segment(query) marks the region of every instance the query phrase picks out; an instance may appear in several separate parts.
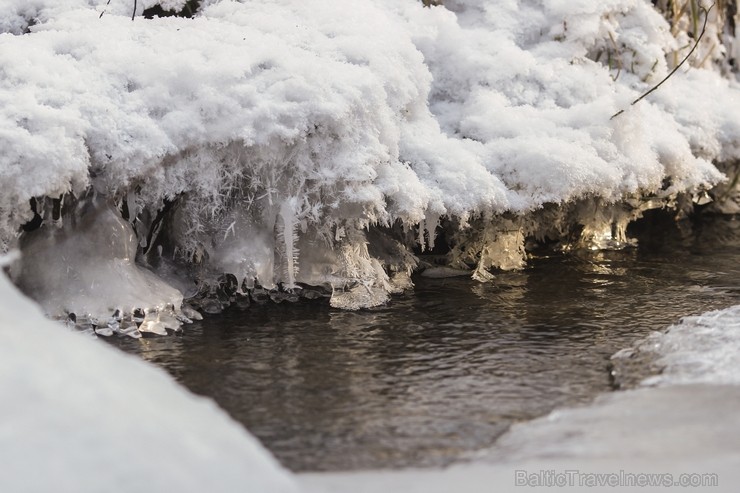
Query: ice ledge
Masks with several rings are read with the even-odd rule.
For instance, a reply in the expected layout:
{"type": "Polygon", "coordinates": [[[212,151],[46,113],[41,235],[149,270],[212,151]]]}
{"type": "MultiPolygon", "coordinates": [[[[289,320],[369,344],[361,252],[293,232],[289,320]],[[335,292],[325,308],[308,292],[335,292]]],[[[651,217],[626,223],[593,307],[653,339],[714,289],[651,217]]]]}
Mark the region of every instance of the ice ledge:
{"type": "Polygon", "coordinates": [[[135,194],[117,202],[100,194],[77,200],[69,198],[60,206],[47,205],[39,227],[20,236],[20,258],[9,269],[19,286],[39,303],[48,315],[100,335],[122,334],[138,337],[147,332],[164,335],[203,313],[217,313],[232,304],[296,301],[300,299],[328,298],[333,307],[352,310],[386,304],[391,294],[413,288],[411,273],[433,276],[466,275],[484,283],[495,279],[495,271],[524,268],[530,248],[542,243],[563,251],[626,248],[636,245],[626,234],[627,225],[651,208],[672,208],[679,215],[694,206],[690,195],[635,197],[625,202],[609,203],[593,197],[566,204],[548,206],[530,213],[469,217],[465,223],[437,217],[416,225],[396,221],[392,227],[380,227],[354,220],[338,220],[326,226],[300,223],[290,200],[271,208],[264,204],[261,215],[235,208],[209,225],[210,231],[227,230],[223,235],[204,234],[182,235],[182,210],[188,207],[186,196],[157,211],[139,210],[132,214],[135,194]],[[447,251],[433,264],[419,261],[417,254],[426,251],[447,251]],[[200,253],[190,255],[183,238],[200,253]],[[58,209],[57,218],[48,209],[58,209]]]}

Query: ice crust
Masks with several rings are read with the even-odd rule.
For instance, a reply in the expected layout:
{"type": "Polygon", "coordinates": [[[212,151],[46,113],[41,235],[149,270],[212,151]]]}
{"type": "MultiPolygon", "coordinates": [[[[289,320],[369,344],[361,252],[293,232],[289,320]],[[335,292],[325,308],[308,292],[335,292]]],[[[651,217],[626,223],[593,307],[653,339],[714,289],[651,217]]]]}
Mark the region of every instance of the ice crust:
{"type": "Polygon", "coordinates": [[[716,8],[691,70],[680,70],[653,96],[632,107],[629,103],[663,76],[688,51],[686,22],[671,26],[649,1],[637,0],[584,1],[532,0],[497,2],[451,0],[430,9],[415,1],[349,0],[344,2],[248,1],[207,1],[193,18],[142,18],[143,9],[157,4],[176,11],[185,1],[140,1],[134,22],[130,2],[95,0],[6,0],[0,19],[0,186],[0,245],[5,252],[18,246],[20,227],[34,216],[30,203],[56,198],[68,205],[61,221],[74,221],[75,202],[91,193],[101,196],[99,215],[126,210],[138,245],[123,268],[106,246],[105,226],[80,235],[45,221],[34,235],[79,237],[73,249],[110,252],[85,274],[85,257],[66,264],[82,280],[93,277],[123,278],[93,295],[74,285],[67,296],[59,269],[37,260],[42,239],[25,243],[19,282],[56,317],[68,312],[99,312],[136,304],[130,297],[149,297],[146,310],[170,303],[177,315],[179,295],[159,287],[156,275],[189,296],[191,287],[207,291],[223,273],[235,276],[237,288],[297,291],[307,285],[324,287],[336,306],[355,308],[383,303],[416,265],[411,250],[431,248],[441,227],[452,249],[449,266],[470,270],[477,280],[490,280],[490,268],[518,268],[525,264],[525,239],[564,239],[579,227],[585,233],[574,243],[596,248],[625,246],[624,227],[647,207],[678,206],[724,179],[712,162],[733,163],[740,155],[740,104],[735,74],[725,62],[736,46],[716,8]]]}

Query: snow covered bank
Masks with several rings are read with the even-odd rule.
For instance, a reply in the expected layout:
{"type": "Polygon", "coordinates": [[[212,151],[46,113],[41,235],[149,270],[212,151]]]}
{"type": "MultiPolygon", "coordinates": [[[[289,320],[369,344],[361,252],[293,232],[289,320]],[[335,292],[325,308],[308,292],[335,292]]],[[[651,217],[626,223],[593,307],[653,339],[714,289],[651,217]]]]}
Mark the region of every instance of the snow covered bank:
{"type": "Polygon", "coordinates": [[[636,373],[638,377],[646,373],[654,373],[639,383],[645,386],[699,383],[740,385],[740,305],[728,309],[715,311],[696,316],[686,317],[663,333],[654,333],[634,348],[626,349],[616,354],[613,359],[618,379],[630,381],[630,372],[636,373]]]}
{"type": "MultiPolygon", "coordinates": [[[[648,207],[685,207],[724,178],[712,162],[732,163],[740,157],[739,89],[730,61],[736,48],[727,12],[714,9],[690,71],[680,70],[653,96],[632,107],[628,103],[663,77],[689,50],[698,33],[681,13],[666,19],[645,0],[487,2],[452,0],[428,9],[416,0],[355,0],[331,3],[272,0],[263,2],[203,1],[193,18],[142,18],[143,9],[158,4],[167,9],[183,8],[184,0],[142,1],[132,23],[130,2],[95,0],[12,0],[0,15],[0,148],[0,247],[5,251],[20,244],[26,255],[14,272],[20,283],[60,292],[65,279],[31,267],[37,257],[56,255],[57,241],[28,239],[47,248],[25,248],[24,236],[49,237],[89,204],[121,213],[136,238],[136,265],[127,265],[119,292],[100,293],[100,305],[120,325],[138,309],[157,310],[172,304],[170,319],[180,316],[177,299],[153,282],[139,282],[143,266],[187,296],[196,291],[213,300],[224,281],[240,293],[260,287],[280,299],[295,297],[305,286],[323,286],[335,306],[354,308],[384,303],[390,293],[409,287],[408,273],[417,266],[411,251],[432,246],[441,230],[454,267],[468,266],[477,280],[490,279],[489,268],[520,268],[526,259],[525,241],[548,239],[595,247],[624,245],[624,226],[648,207]],[[130,305],[132,285],[148,304],[130,305]]],[[[44,304],[51,315],[101,318],[82,295],[44,304]]],[[[112,257],[83,279],[110,285],[112,257]]],[[[61,262],[69,272],[83,271],[82,259],[61,262]]]]}
{"type": "Polygon", "coordinates": [[[655,334],[631,352],[622,351],[615,358],[629,358],[639,352],[650,352],[664,370],[659,376],[647,379],[640,388],[602,395],[589,405],[555,411],[545,417],[516,425],[498,440],[494,448],[481,454],[469,463],[456,465],[443,470],[377,471],[300,475],[299,480],[308,491],[325,492],[352,490],[365,492],[396,491],[438,492],[529,491],[735,491],[740,477],[740,397],[738,353],[740,305],[729,309],[686,318],[663,334],[655,334]],[[641,486],[638,481],[650,481],[641,486]]]}
{"type": "Polygon", "coordinates": [[[257,441],[211,402],[188,393],[162,371],[81,334],[73,333],[43,317],[37,305],[22,296],[4,275],[0,274],[0,461],[0,491],[17,493],[50,491],[67,492],[188,492],[221,491],[288,492],[297,491],[292,479],[257,441]]]}

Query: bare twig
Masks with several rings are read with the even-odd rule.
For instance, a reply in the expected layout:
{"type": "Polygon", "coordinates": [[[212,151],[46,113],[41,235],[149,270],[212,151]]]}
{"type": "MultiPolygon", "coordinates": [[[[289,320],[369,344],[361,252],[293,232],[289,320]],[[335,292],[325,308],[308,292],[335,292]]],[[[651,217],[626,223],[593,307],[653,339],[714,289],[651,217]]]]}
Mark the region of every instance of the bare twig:
{"type": "MultiPolygon", "coordinates": [[[[99,19],[102,18],[102,17],[106,11],[104,8],[103,11],[102,10],[99,16],[99,19]]],[[[111,0],[108,0],[106,4],[106,7],[110,5],[111,0]]]]}
{"type": "Polygon", "coordinates": [[[134,20],[136,12],[137,6],[137,0],[134,0],[134,7],[132,15],[132,21],[134,20]]]}
{"type": "MultiPolygon", "coordinates": [[[[708,16],[715,4],[714,3],[707,9],[701,6],[701,10],[705,13],[705,17],[702,30],[690,52],[684,58],[667,76],[654,86],[633,101],[630,105],[634,105],[659,88],[664,83],[689,59],[698,46],[705,33],[708,20],[708,16]]],[[[610,117],[610,120],[624,113],[625,109],[622,109],[610,117]]]]}

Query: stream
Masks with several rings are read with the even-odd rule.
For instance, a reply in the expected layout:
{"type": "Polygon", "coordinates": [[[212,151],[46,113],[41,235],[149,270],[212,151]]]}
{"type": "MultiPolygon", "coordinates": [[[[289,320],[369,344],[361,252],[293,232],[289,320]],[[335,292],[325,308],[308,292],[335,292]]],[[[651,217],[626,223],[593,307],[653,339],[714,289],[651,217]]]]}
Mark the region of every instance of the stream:
{"type": "Polygon", "coordinates": [[[660,219],[638,223],[630,232],[639,238],[640,247],[616,251],[565,253],[544,250],[533,254],[524,271],[496,273],[494,282],[484,284],[465,278],[431,279],[414,277],[416,288],[378,309],[349,312],[332,309],[325,300],[251,306],[243,310],[232,308],[189,325],[176,335],[140,339],[112,338],[111,343],[165,369],[192,392],[212,398],[235,419],[245,425],[285,466],[294,471],[314,471],[439,466],[465,460],[477,451],[491,447],[512,423],[539,417],[558,407],[587,402],[599,394],[616,390],[610,375],[610,356],[655,331],[663,330],[683,317],[740,303],[740,220],[730,217],[705,217],[688,231],[660,219]]]}

